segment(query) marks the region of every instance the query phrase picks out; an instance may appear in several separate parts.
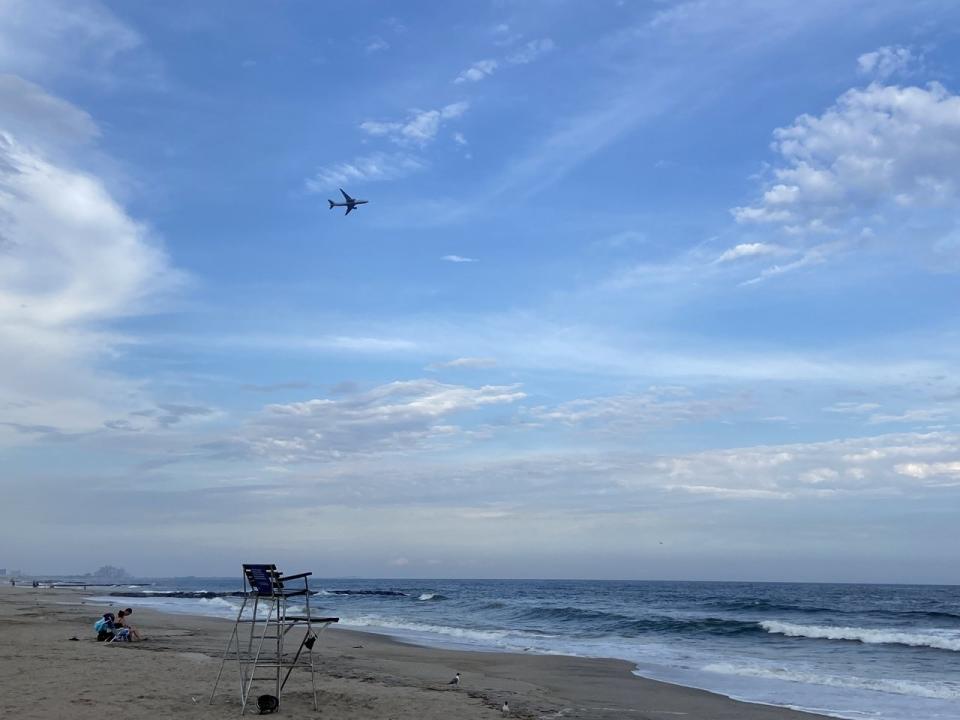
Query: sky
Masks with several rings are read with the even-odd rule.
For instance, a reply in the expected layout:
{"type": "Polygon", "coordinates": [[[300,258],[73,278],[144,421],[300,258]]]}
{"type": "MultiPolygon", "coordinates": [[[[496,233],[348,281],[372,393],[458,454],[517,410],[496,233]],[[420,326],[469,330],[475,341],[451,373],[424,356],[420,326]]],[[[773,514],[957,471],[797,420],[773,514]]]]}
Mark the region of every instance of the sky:
{"type": "Polygon", "coordinates": [[[0,564],[38,573],[86,572],[108,563],[142,576],[234,575],[242,562],[272,562],[324,576],[689,579],[960,583],[956,554],[960,530],[960,5],[944,1],[781,0],[487,0],[473,3],[141,2],[0,0],[0,564]],[[340,189],[371,202],[347,216],[327,205],[340,189]]]}

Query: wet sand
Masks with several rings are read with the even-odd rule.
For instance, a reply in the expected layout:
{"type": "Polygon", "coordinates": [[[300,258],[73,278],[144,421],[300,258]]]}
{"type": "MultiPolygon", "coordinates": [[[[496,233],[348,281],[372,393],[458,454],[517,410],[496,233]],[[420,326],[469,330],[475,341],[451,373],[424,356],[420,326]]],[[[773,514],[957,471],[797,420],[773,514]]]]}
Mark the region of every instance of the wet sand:
{"type": "MultiPolygon", "coordinates": [[[[320,713],[313,712],[308,673],[294,673],[284,692],[280,716],[294,718],[468,720],[502,717],[501,706],[509,701],[510,717],[531,719],[742,720],[811,720],[820,716],[774,707],[738,702],[719,695],[633,676],[631,663],[615,660],[435,649],[405,644],[380,635],[330,628],[318,642],[320,713]],[[463,680],[457,689],[446,685],[457,671],[463,680]]],[[[92,624],[102,613],[122,608],[122,597],[114,607],[83,601],[92,592],[70,589],[39,589],[4,586],[0,588],[0,686],[4,689],[1,715],[25,720],[80,719],[234,718],[239,715],[236,665],[228,665],[213,705],[208,701],[232,625],[231,621],[135,609],[134,623],[148,639],[143,643],[105,644],[93,640],[92,624]]],[[[256,707],[248,708],[247,715],[256,715],[256,707]]],[[[260,692],[271,691],[265,682],[260,692]]]]}

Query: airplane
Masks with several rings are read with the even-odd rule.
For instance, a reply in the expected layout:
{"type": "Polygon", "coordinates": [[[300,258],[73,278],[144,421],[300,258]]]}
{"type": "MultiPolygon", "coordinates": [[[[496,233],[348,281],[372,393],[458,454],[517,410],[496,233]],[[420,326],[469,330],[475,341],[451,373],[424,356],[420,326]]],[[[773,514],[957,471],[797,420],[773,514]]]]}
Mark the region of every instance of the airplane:
{"type": "Polygon", "coordinates": [[[338,203],[328,199],[330,209],[337,207],[346,207],[345,215],[347,215],[356,208],[356,206],[369,203],[368,201],[355,199],[350,196],[340,187],[340,191],[344,198],[345,202],[338,203]]]}

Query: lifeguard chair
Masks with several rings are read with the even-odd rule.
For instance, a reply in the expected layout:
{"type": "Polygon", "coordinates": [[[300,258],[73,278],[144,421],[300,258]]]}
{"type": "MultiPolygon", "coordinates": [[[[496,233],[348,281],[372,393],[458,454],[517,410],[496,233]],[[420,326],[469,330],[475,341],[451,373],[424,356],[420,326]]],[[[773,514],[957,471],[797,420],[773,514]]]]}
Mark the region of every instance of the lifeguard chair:
{"type": "Polygon", "coordinates": [[[310,673],[314,710],[319,710],[317,694],[314,646],[320,633],[340,618],[332,617],[313,617],[311,613],[309,579],[311,572],[283,576],[273,564],[243,564],[244,595],[234,626],[224,652],[220,668],[210,698],[212,705],[226,664],[235,660],[238,666],[241,710],[243,716],[255,683],[270,684],[277,709],[279,708],[282,692],[293,671],[297,669],[306,670],[310,673]],[[285,648],[288,634],[294,631],[301,627],[305,632],[292,655],[285,648]],[[290,613],[292,599],[297,599],[297,613],[290,613]],[[302,613],[298,606],[302,599],[302,613]]]}

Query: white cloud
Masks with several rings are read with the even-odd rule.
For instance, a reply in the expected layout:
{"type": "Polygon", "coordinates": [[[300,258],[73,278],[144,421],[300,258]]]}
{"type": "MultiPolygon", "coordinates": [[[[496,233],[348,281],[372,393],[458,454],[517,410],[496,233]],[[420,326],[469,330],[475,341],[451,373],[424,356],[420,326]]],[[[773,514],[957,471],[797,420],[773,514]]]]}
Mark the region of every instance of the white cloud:
{"type": "Polygon", "coordinates": [[[0,128],[13,136],[26,140],[30,145],[55,150],[61,150],[72,146],[85,144],[97,138],[100,131],[88,113],[61,99],[50,95],[40,87],[15,75],[0,74],[0,128]]]}
{"type": "Polygon", "coordinates": [[[122,55],[129,61],[130,51],[142,47],[142,39],[136,31],[121,20],[98,0],[50,0],[41,4],[30,0],[3,0],[0,7],[0,69],[36,79],[67,75],[80,80],[97,82],[106,79],[111,71],[126,69],[113,61],[122,55]]]}
{"type": "Polygon", "coordinates": [[[803,250],[798,258],[789,263],[772,265],[764,269],[754,278],[745,281],[740,285],[749,285],[758,283],[770,278],[803,268],[819,265],[827,262],[830,258],[841,254],[851,248],[851,243],[843,240],[833,242],[823,243],[803,250]]]}
{"type": "Polygon", "coordinates": [[[360,124],[360,129],[372,136],[385,137],[400,145],[416,145],[422,147],[430,143],[436,136],[442,125],[446,121],[458,118],[464,114],[469,107],[469,103],[464,101],[449,104],[439,109],[422,111],[414,110],[407,119],[401,122],[391,121],[384,122],[368,120],[360,124]]]}
{"type": "Polygon", "coordinates": [[[835,469],[827,467],[818,467],[802,472],[798,475],[800,482],[810,485],[818,485],[838,479],[839,474],[835,469]]]}
{"type": "Polygon", "coordinates": [[[935,82],[924,88],[871,85],[867,88],[847,90],[822,116],[802,115],[791,126],[775,130],[773,147],[783,162],[773,173],[774,178],[758,204],[732,210],[738,222],[774,223],[805,230],[813,220],[829,225],[871,210],[893,197],[900,206],[953,204],[957,200],[960,159],[960,99],[935,82]]]}
{"type": "Polygon", "coordinates": [[[872,412],[880,408],[880,404],[874,403],[839,402],[823,409],[824,411],[833,413],[855,415],[864,415],[872,412]]]}
{"type": "Polygon", "coordinates": [[[450,423],[454,416],[475,412],[489,406],[510,404],[524,398],[525,394],[516,385],[471,387],[447,384],[425,379],[394,382],[338,399],[325,398],[287,404],[268,405],[252,430],[246,443],[258,454],[270,458],[272,462],[333,461],[350,454],[376,454],[422,447],[435,440],[454,439],[463,434],[463,429],[450,423]]]}
{"type": "Polygon", "coordinates": [[[169,345],[190,346],[196,344],[209,347],[244,349],[265,349],[289,351],[300,351],[341,352],[363,354],[389,354],[416,350],[419,346],[416,341],[396,336],[342,335],[282,335],[255,333],[246,333],[239,335],[217,335],[185,336],[157,335],[150,336],[156,341],[169,345]]]}
{"type": "Polygon", "coordinates": [[[3,219],[4,252],[0,266],[0,315],[9,322],[30,327],[48,327],[133,315],[142,310],[144,300],[163,288],[169,281],[167,261],[161,250],[151,241],[148,229],[132,220],[114,201],[98,178],[56,166],[18,143],[10,134],[1,133],[0,144],[0,215],[3,219]]]}
{"type": "Polygon", "coordinates": [[[909,48],[901,46],[884,46],[875,51],[862,54],[857,59],[858,70],[863,74],[872,75],[883,81],[896,74],[905,74],[918,60],[909,48]]]}
{"type": "Polygon", "coordinates": [[[927,423],[941,420],[948,415],[948,411],[943,408],[930,408],[926,409],[917,409],[907,410],[899,414],[879,413],[871,415],[868,421],[871,424],[904,423],[927,423]]]}
{"type": "Polygon", "coordinates": [[[426,367],[432,371],[443,369],[485,369],[494,367],[498,364],[494,358],[474,357],[461,357],[450,361],[438,363],[434,363],[426,367]]]}
{"type": "Polygon", "coordinates": [[[380,36],[372,37],[365,47],[365,52],[370,54],[389,49],[390,47],[389,43],[380,36]]]}
{"type": "Polygon", "coordinates": [[[755,242],[753,243],[741,243],[725,251],[717,258],[716,262],[722,263],[748,257],[760,257],[765,256],[789,254],[790,250],[781,246],[771,243],[755,242]]]}
{"type": "Polygon", "coordinates": [[[768,269],[758,279],[816,264],[872,240],[876,234],[874,223],[878,217],[892,241],[898,238],[909,214],[919,208],[957,208],[960,194],[960,98],[934,82],[923,88],[886,86],[875,83],[864,89],[850,89],[820,116],[802,115],[790,126],[775,130],[773,148],[781,159],[757,204],[731,209],[737,223],[773,225],[802,243],[821,236],[836,238],[810,247],[793,263],[768,269]]]}
{"type": "Polygon", "coordinates": [[[722,398],[697,398],[686,388],[678,386],[651,387],[647,392],[568,401],[553,407],[534,407],[530,413],[535,420],[541,422],[558,422],[570,425],[583,425],[593,427],[605,432],[634,432],[654,427],[664,427],[683,422],[700,422],[742,409],[746,404],[743,397],[722,398]]]}
{"type": "Polygon", "coordinates": [[[705,485],[666,485],[667,490],[684,492],[697,495],[707,495],[713,497],[731,499],[788,499],[792,497],[792,493],[766,489],[734,488],[705,485]]]}
{"type": "Polygon", "coordinates": [[[474,63],[468,68],[461,72],[454,80],[455,83],[476,82],[481,80],[493,74],[499,65],[498,61],[491,59],[486,59],[474,63]]]}
{"type": "Polygon", "coordinates": [[[444,255],[441,259],[448,262],[457,263],[471,263],[478,262],[478,260],[474,258],[467,257],[456,255],[444,255]]]}
{"type": "Polygon", "coordinates": [[[359,157],[349,162],[339,163],[322,167],[310,178],[306,180],[306,186],[309,191],[319,193],[328,193],[341,186],[356,182],[370,182],[394,180],[402,178],[424,169],[425,163],[417,157],[403,153],[375,153],[359,157]]]}
{"type": "Polygon", "coordinates": [[[514,65],[529,64],[555,48],[554,42],[549,38],[543,38],[528,42],[519,49],[507,56],[503,62],[490,58],[477,61],[464,70],[460,72],[454,80],[454,83],[478,82],[494,74],[503,64],[514,65]]]}
{"type": "Polygon", "coordinates": [[[99,134],[89,115],[60,99],[47,95],[39,87],[12,77],[0,82],[0,94],[24,100],[17,108],[0,110],[0,344],[5,350],[4,372],[0,378],[0,401],[7,427],[19,430],[18,441],[39,433],[90,431],[148,401],[138,383],[105,372],[99,366],[126,342],[106,329],[110,321],[151,311],[161,297],[179,285],[184,278],[174,270],[148,227],[132,219],[111,195],[101,178],[77,169],[82,152],[69,156],[69,166],[46,151],[62,154],[99,134]],[[25,144],[8,129],[23,129],[32,142],[25,144]]]}
{"type": "MultiPolygon", "coordinates": [[[[937,482],[916,482],[951,473],[960,466],[956,461],[959,436],[954,433],[928,433],[921,434],[885,435],[811,443],[709,451],[661,458],[653,462],[668,487],[694,493],[713,494],[719,497],[750,497],[749,493],[775,498],[824,497],[839,493],[888,494],[901,495],[937,487],[937,482]],[[901,462],[917,456],[925,456],[934,460],[901,462]]],[[[640,470],[640,478],[648,474],[649,470],[640,470]]]]}
{"type": "Polygon", "coordinates": [[[960,479],[960,461],[951,461],[949,462],[914,462],[897,464],[895,467],[896,472],[902,475],[922,480],[944,476],[952,478],[960,479]]]}
{"type": "Polygon", "coordinates": [[[529,64],[555,48],[555,44],[551,38],[542,38],[528,42],[520,49],[507,57],[507,62],[511,64],[529,64]]]}

